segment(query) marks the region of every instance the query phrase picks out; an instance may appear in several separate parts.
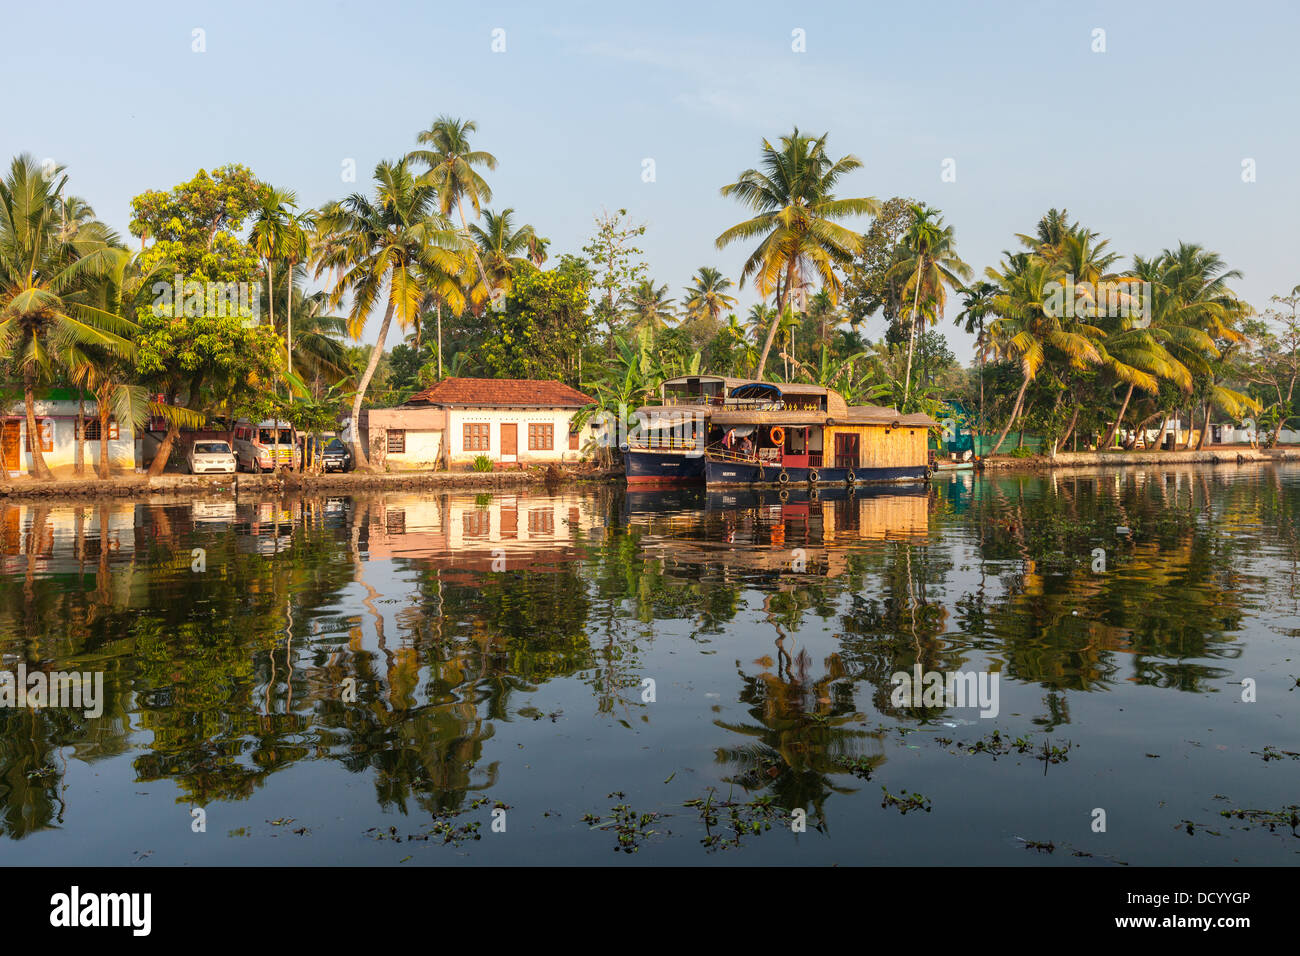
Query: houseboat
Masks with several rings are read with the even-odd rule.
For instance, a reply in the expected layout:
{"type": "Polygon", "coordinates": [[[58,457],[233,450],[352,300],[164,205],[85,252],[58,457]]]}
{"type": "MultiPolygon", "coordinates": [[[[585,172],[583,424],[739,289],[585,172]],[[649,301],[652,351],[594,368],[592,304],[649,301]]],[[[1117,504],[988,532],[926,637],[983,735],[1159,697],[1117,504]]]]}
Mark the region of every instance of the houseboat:
{"type": "Polygon", "coordinates": [[[708,438],[708,420],[711,409],[730,407],[753,408],[754,403],[732,397],[736,389],[753,384],[748,380],[723,376],[689,375],[665,380],[660,387],[660,404],[636,409],[636,423],[621,446],[628,484],[702,484],[706,478],[704,453],[708,438]]]}
{"type": "Polygon", "coordinates": [[[761,391],[766,399],[762,408],[721,407],[708,409],[707,441],[704,458],[707,486],[817,484],[853,485],[864,482],[924,480],[932,470],[928,447],[928,431],[939,424],[923,413],[905,414],[878,405],[849,406],[838,392],[816,385],[753,383],[734,392],[756,397],[761,391]]]}

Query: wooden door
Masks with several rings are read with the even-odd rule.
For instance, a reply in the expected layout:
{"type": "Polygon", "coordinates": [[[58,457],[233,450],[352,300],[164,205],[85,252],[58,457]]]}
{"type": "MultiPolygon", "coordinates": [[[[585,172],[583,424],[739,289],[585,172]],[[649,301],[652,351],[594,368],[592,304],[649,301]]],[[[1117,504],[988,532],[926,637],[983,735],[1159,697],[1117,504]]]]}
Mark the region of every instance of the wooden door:
{"type": "Polygon", "coordinates": [[[6,472],[13,473],[21,472],[20,445],[20,435],[21,423],[17,421],[2,421],[0,425],[0,453],[3,459],[3,467],[6,472]]]}
{"type": "Polygon", "coordinates": [[[835,433],[834,468],[858,468],[860,463],[858,434],[835,433]]]}
{"type": "Polygon", "coordinates": [[[501,431],[501,461],[506,462],[513,462],[517,460],[517,423],[502,423],[500,427],[501,431]]]}

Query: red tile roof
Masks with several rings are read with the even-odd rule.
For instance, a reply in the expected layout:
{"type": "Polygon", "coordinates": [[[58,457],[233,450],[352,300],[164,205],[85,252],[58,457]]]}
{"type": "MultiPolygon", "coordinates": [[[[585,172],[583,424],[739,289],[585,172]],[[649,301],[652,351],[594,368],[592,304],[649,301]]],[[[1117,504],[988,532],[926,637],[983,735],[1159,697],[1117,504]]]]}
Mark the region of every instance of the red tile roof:
{"type": "Polygon", "coordinates": [[[568,385],[552,380],[493,379],[482,378],[449,378],[412,396],[405,404],[426,404],[448,406],[489,407],[523,407],[556,408],[582,407],[591,403],[592,399],[568,385]]]}

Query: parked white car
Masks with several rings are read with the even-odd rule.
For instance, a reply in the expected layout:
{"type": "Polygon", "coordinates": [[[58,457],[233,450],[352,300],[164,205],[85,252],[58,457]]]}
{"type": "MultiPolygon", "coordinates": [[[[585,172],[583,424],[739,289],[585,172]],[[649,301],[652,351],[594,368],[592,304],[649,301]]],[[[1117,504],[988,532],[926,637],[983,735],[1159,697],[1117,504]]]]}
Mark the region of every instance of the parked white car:
{"type": "Polygon", "coordinates": [[[201,440],[193,443],[188,450],[186,458],[186,470],[192,474],[215,473],[227,473],[234,474],[236,470],[236,459],[228,441],[201,440]]]}

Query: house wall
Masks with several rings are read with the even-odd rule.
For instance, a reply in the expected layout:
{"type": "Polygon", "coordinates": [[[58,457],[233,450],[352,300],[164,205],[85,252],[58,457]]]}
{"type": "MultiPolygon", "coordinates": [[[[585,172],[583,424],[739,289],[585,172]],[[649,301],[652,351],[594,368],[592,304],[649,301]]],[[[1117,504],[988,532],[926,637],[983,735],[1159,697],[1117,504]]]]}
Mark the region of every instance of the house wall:
{"type": "MultiPolygon", "coordinates": [[[[61,400],[38,400],[34,403],[38,429],[44,421],[52,421],[54,426],[52,451],[43,451],[44,461],[56,476],[72,475],[75,469],[77,401],[61,400]]],[[[119,422],[119,438],[108,442],[110,467],[114,471],[134,471],[136,464],[136,441],[130,422],[119,422]]],[[[29,473],[32,466],[32,455],[26,448],[27,429],[24,404],[19,402],[10,406],[1,417],[9,429],[17,425],[19,430],[19,469],[11,474],[29,473]]],[[[98,462],[100,453],[100,440],[84,442],[85,467],[89,473],[98,462]]],[[[97,404],[91,399],[84,404],[86,422],[97,418],[97,404]]]]}
{"type": "Polygon", "coordinates": [[[495,462],[501,462],[501,424],[514,422],[517,427],[516,460],[520,462],[547,462],[576,461],[581,458],[581,447],[590,431],[586,429],[579,450],[569,450],[569,424],[577,409],[454,409],[447,409],[450,460],[454,463],[470,463],[480,454],[486,454],[495,462]],[[552,423],[554,439],[552,450],[528,450],[528,423],[552,423]],[[489,425],[489,448],[485,451],[464,448],[464,427],[465,423],[484,423],[489,425]]]}
{"type": "Polygon", "coordinates": [[[433,469],[439,461],[446,422],[446,410],[439,408],[400,408],[371,409],[366,417],[368,439],[368,454],[372,463],[393,470],[433,469]],[[387,449],[387,433],[389,429],[405,430],[405,450],[401,453],[389,453],[387,449]]]}

